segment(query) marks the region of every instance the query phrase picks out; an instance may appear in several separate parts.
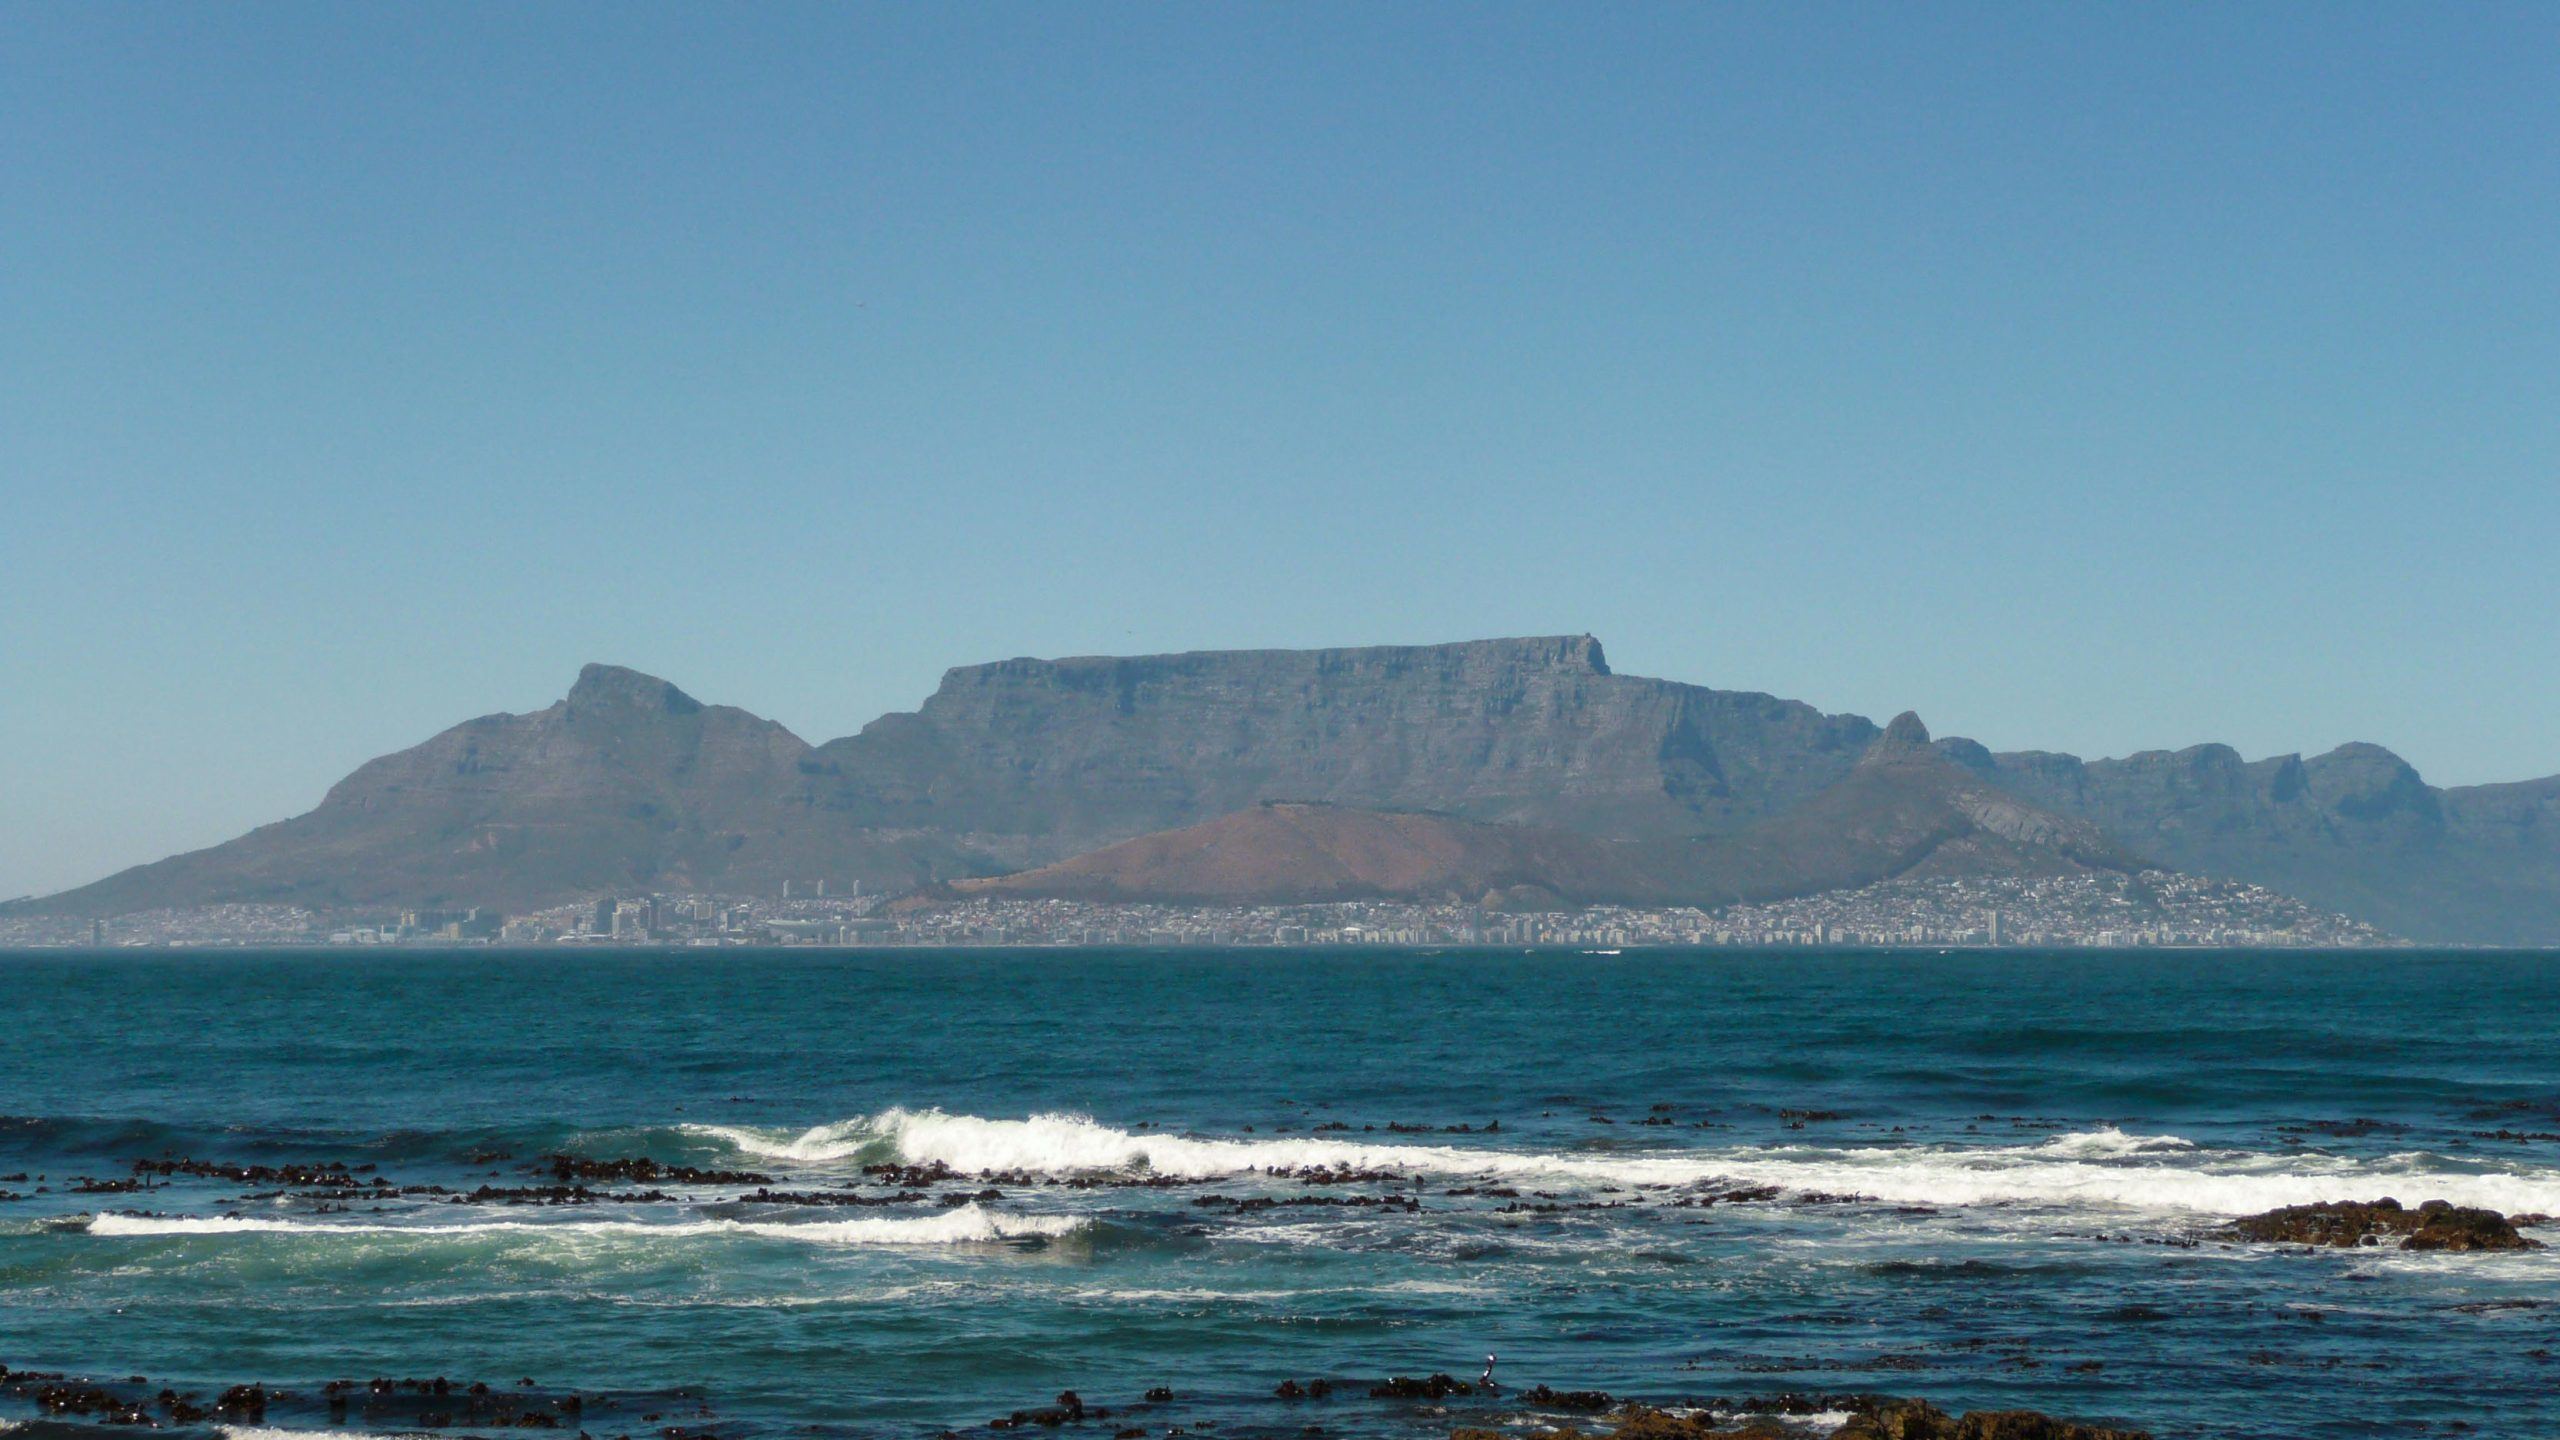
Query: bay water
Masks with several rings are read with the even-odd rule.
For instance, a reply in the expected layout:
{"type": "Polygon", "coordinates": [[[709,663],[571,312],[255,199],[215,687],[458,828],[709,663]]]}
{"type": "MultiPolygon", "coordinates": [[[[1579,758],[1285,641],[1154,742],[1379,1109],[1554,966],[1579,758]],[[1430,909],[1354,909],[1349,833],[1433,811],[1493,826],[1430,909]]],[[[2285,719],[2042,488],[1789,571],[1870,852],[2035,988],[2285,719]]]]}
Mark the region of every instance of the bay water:
{"type": "MultiPolygon", "coordinates": [[[[0,1365],[206,1393],[251,1381],[301,1397],[260,1420],[267,1429],[414,1431],[419,1409],[317,1402],[331,1380],[440,1377],[587,1399],[572,1427],[599,1435],[941,1435],[1077,1394],[1092,1433],[1444,1435],[1457,1423],[1532,1431],[1561,1417],[1519,1397],[1534,1384],[1685,1404],[1849,1392],[1923,1396],[1953,1409],[2024,1406],[2186,1437],[2560,1432],[2560,1252],[2296,1251],[2215,1238],[2231,1216],[2313,1200],[2395,1198],[2560,1213],[2560,956],[2454,953],[1424,953],[1331,950],[1199,952],[746,950],[25,954],[0,962],[0,1365]],[[1369,1396],[1389,1375],[1479,1377],[1490,1354],[1502,1390],[1425,1403],[1369,1396]],[[585,1161],[692,1167],[619,1183],[585,1161]]],[[[56,1425],[14,1398],[0,1425],[56,1425]]]]}

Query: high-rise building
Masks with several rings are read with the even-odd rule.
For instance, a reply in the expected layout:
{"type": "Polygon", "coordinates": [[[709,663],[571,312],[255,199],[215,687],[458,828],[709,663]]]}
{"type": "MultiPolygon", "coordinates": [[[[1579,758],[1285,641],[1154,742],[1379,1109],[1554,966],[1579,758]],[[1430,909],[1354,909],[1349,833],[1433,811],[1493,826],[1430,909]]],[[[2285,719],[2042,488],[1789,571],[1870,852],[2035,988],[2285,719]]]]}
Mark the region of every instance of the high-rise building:
{"type": "Polygon", "coordinates": [[[591,925],[592,934],[613,934],[619,901],[612,897],[597,900],[591,925]]]}

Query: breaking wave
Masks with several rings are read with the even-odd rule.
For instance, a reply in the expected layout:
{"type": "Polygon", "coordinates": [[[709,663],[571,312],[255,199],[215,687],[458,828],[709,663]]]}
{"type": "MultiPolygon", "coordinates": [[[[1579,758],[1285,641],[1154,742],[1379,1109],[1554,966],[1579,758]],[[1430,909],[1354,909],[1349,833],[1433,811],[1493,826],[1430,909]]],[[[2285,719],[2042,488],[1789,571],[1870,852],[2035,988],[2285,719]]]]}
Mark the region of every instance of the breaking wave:
{"type": "Polygon", "coordinates": [[[326,1430],[314,1429],[300,1430],[267,1426],[223,1425],[215,1428],[227,1440],[312,1440],[323,1435],[332,1440],[404,1440],[397,1432],[362,1432],[333,1427],[326,1430]]]}
{"type": "Polygon", "coordinates": [[[950,1245],[1061,1237],[1085,1228],[1091,1222],[1076,1216],[1006,1214],[973,1203],[930,1216],[865,1218],[797,1223],[695,1219],[658,1223],[639,1221],[494,1221],[411,1225],[233,1216],[135,1216],[104,1214],[91,1217],[83,1228],[98,1236],[156,1236],[236,1234],[355,1235],[417,1239],[509,1235],[554,1238],[653,1239],[713,1235],[745,1235],[822,1245],[950,1245]]]}
{"type": "Polygon", "coordinates": [[[1290,1169],[1384,1170],[1403,1174],[1512,1179],[1591,1188],[1728,1183],[1867,1197],[1891,1203],[1931,1205],[2045,1205],[2231,1215],[2324,1200],[2394,1197],[2410,1205],[2433,1199],[2510,1211],[2560,1212],[2560,1169],[2464,1167],[2424,1153],[2364,1159],[2316,1154],[2205,1149],[2177,1135],[2135,1135],[2111,1127],[2057,1136],[2032,1145],[1861,1147],[1806,1145],[1588,1154],[1319,1139],[1218,1139],[1124,1131],[1082,1116],[1052,1113],[1011,1121],[926,1110],[894,1109],[793,1134],[732,1127],[699,1129],[759,1159],[821,1164],[878,1160],[947,1165],[960,1172],[1010,1171],[1052,1176],[1115,1174],[1211,1179],[1290,1169]]]}

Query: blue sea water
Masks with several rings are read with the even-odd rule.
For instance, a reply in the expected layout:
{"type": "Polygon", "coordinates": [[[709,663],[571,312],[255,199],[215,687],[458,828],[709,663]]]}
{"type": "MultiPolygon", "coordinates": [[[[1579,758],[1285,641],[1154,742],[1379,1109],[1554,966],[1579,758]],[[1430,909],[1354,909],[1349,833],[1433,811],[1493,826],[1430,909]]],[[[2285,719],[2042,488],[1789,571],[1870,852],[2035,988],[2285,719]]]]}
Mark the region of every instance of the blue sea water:
{"type": "MultiPolygon", "coordinates": [[[[1515,1397],[1538,1382],[1670,1402],[1847,1390],[1927,1397],[1953,1409],[2026,1406],[2178,1436],[2545,1435],[2560,1429],[2560,1253],[2296,1252],[2208,1238],[2231,1215],[2305,1200],[2392,1197],[2560,1213],[2560,956],[2420,954],[1541,954],[694,951],[0,956],[0,1180],[0,1364],[205,1392],[249,1380],[290,1391],[265,1426],[415,1431],[416,1406],[318,1403],[329,1380],[444,1376],[585,1399],[571,1431],[735,1437],[963,1434],[1068,1390],[1114,1414],[1070,1431],[1417,1436],[1553,1420],[1515,1397]],[[755,1183],[656,1183],[652,1202],[507,1206],[368,1187],[531,1187],[548,1153],[765,1173],[773,1190],[878,1204],[759,1200],[755,1183]],[[358,1199],[313,1199],[313,1186],[176,1175],[140,1191],[79,1191],[173,1157],[242,1165],[373,1165],[358,1199]],[[1490,1351],[1507,1392],[1425,1405],[1367,1396],[1388,1374],[1476,1376],[1490,1351]],[[1279,1381],[1322,1379],[1330,1399],[1275,1399],[1279,1381]],[[865,1173],[942,1163],[968,1180],[865,1173]]],[[[44,1424],[17,1398],[0,1424],[44,1424]]]]}

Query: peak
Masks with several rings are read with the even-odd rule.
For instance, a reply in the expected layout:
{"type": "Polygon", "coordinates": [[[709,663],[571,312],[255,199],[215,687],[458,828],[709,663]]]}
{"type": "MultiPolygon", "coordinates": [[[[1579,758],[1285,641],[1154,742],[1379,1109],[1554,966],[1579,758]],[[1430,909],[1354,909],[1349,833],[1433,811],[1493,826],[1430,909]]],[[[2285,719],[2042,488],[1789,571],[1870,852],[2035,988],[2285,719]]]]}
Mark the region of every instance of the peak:
{"type": "Polygon", "coordinates": [[[1597,675],[1611,675],[1601,641],[1592,635],[1583,634],[1559,638],[1549,643],[1555,647],[1555,655],[1558,660],[1569,665],[1585,668],[1597,675]]]}
{"type": "Polygon", "coordinates": [[[1905,711],[1895,717],[1885,728],[1874,743],[1873,751],[1915,751],[1928,748],[1932,741],[1930,732],[1914,711],[1905,711]]]}
{"type": "Polygon", "coordinates": [[[1933,756],[1932,740],[1928,730],[1915,713],[1906,711],[1894,718],[1869,745],[1860,762],[1864,764],[1900,763],[1933,756]]]}
{"type": "Polygon", "coordinates": [[[2316,758],[2310,763],[2324,765],[2339,765],[2350,764],[2388,768],[2410,768],[2405,760],[2386,747],[2368,742],[2347,742],[2316,758]]]}
{"type": "Polygon", "coordinates": [[[583,667],[565,702],[574,710],[608,708],[688,715],[701,711],[702,705],[670,682],[628,668],[591,662],[583,667]]]}

